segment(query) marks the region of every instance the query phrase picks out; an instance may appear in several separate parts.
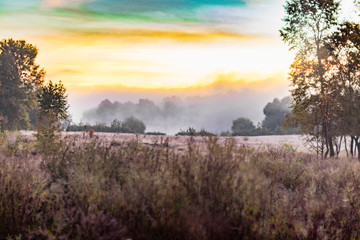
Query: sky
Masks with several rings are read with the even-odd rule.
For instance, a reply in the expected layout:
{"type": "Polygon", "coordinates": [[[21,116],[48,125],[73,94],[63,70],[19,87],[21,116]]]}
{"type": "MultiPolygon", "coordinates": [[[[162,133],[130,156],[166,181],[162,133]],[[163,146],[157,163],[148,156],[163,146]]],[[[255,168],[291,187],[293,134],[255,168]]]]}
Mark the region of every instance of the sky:
{"type": "MultiPolygon", "coordinates": [[[[256,93],[259,97],[266,96],[262,100],[264,104],[276,97],[280,98],[289,94],[287,75],[293,56],[286,45],[281,42],[279,31],[282,25],[283,7],[284,1],[280,0],[92,0],[0,0],[0,39],[12,38],[23,39],[39,47],[39,55],[37,61],[46,71],[48,80],[63,82],[68,91],[70,102],[70,112],[76,122],[81,120],[83,112],[95,106],[102,100],[106,98],[119,101],[135,100],[139,98],[149,98],[156,101],[170,95],[191,96],[209,96],[234,91],[242,92],[247,91],[256,93]]],[[[261,121],[262,109],[254,109],[260,113],[252,121],[261,121]]]]}

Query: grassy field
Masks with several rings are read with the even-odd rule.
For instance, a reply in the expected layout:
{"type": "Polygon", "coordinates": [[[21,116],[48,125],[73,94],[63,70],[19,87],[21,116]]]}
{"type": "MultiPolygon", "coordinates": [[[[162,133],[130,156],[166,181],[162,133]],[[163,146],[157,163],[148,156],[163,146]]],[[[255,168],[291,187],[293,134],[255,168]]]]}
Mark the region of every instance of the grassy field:
{"type": "MultiPolygon", "coordinates": [[[[206,148],[206,140],[207,138],[199,136],[192,137],[188,136],[167,136],[145,135],[140,135],[121,133],[106,133],[96,132],[94,137],[104,143],[109,143],[112,141],[117,141],[122,142],[135,140],[145,145],[152,146],[160,143],[166,140],[168,147],[177,151],[182,151],[186,150],[188,146],[188,142],[190,138],[196,143],[197,147],[206,148]]],[[[231,137],[237,146],[244,146],[256,148],[265,148],[269,146],[276,147],[281,147],[284,145],[290,145],[300,152],[311,152],[306,146],[304,139],[301,135],[274,135],[270,136],[239,136],[231,137]]],[[[15,141],[17,136],[22,136],[34,141],[36,132],[30,131],[21,131],[10,135],[11,140],[15,141]]],[[[81,132],[62,132],[62,138],[71,137],[76,137],[83,140],[90,140],[89,135],[81,132]]],[[[220,144],[224,144],[228,139],[228,137],[222,137],[218,136],[216,141],[220,144]]]]}
{"type": "Polygon", "coordinates": [[[39,145],[29,133],[16,136],[1,136],[0,142],[0,239],[358,239],[360,234],[360,163],[355,159],[346,158],[319,160],[313,154],[299,151],[291,144],[283,144],[277,139],[274,145],[261,144],[251,145],[251,138],[170,138],[164,137],[146,143],[148,136],[130,136],[125,138],[99,135],[90,139],[87,135],[70,134],[50,144],[39,145]]]}

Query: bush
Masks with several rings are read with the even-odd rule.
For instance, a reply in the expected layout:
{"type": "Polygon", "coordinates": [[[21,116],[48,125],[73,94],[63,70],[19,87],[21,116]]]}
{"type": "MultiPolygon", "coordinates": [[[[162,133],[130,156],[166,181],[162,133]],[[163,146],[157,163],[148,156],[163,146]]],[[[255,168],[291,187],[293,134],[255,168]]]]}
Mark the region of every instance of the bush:
{"type": "Polygon", "coordinates": [[[256,129],[252,121],[246,118],[239,118],[235,120],[234,120],[231,128],[233,136],[249,136],[256,135],[255,129],[256,131],[256,129]]]}
{"type": "Polygon", "coordinates": [[[145,124],[141,121],[132,116],[133,117],[126,118],[121,125],[122,131],[122,132],[127,133],[138,133],[142,134],[144,133],[146,128],[145,124]]]}
{"type": "Polygon", "coordinates": [[[157,136],[155,135],[161,136],[165,136],[166,134],[167,133],[157,132],[146,132],[147,135],[152,135],[157,136]]]}
{"type": "Polygon", "coordinates": [[[191,127],[189,127],[186,131],[180,130],[181,131],[177,133],[176,136],[216,136],[216,134],[212,133],[211,132],[204,129],[199,130],[201,131],[195,131],[197,130],[191,127]]]}

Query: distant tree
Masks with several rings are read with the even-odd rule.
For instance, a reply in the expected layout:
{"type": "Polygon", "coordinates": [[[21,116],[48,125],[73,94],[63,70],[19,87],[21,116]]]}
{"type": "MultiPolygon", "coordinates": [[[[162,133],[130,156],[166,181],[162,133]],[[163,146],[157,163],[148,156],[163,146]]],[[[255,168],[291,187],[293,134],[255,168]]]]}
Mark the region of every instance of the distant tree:
{"type": "Polygon", "coordinates": [[[175,96],[171,96],[173,97],[168,97],[164,98],[163,103],[163,116],[166,118],[171,118],[179,116],[180,113],[181,115],[182,109],[182,102],[180,98],[175,96]]]}
{"type": "Polygon", "coordinates": [[[35,62],[38,51],[36,47],[23,41],[16,41],[12,39],[0,41],[0,113],[3,117],[2,124],[4,128],[12,130],[21,128],[25,129],[29,127],[31,123],[34,124],[36,120],[36,93],[43,82],[45,73],[35,62]]]}
{"type": "Polygon", "coordinates": [[[145,124],[141,121],[132,116],[127,118],[122,122],[121,127],[123,132],[128,133],[137,133],[142,134],[144,133],[146,128],[145,124]]]}
{"type": "Polygon", "coordinates": [[[111,126],[111,128],[121,128],[121,122],[117,119],[116,118],[112,121],[111,126]]]}
{"type": "Polygon", "coordinates": [[[233,136],[234,135],[238,135],[243,136],[254,135],[255,133],[256,128],[252,121],[246,118],[239,118],[235,120],[234,120],[231,128],[233,136]]]}
{"type": "Polygon", "coordinates": [[[266,129],[271,133],[276,134],[284,134],[285,132],[282,126],[283,122],[285,119],[287,115],[291,113],[291,104],[292,100],[290,96],[289,96],[280,100],[276,98],[272,102],[266,103],[268,104],[264,107],[263,112],[265,116],[265,118],[262,123],[262,127],[266,129]]]}

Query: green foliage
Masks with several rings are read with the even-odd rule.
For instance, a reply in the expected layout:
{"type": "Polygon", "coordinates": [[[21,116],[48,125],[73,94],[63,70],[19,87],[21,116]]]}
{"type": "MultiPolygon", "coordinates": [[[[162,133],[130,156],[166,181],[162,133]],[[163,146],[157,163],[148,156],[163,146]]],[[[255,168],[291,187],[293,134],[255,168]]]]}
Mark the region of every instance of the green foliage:
{"type": "Polygon", "coordinates": [[[2,117],[1,124],[4,129],[14,130],[17,129],[26,129],[32,125],[34,126],[36,122],[36,115],[32,114],[36,111],[36,92],[40,85],[42,84],[45,73],[35,62],[38,51],[36,47],[21,40],[17,41],[11,39],[0,41],[0,114],[2,117]]]}
{"type": "Polygon", "coordinates": [[[256,129],[252,121],[246,118],[239,118],[235,120],[234,120],[231,128],[233,136],[249,136],[257,134],[255,132],[256,129]]]}
{"type": "Polygon", "coordinates": [[[69,107],[65,88],[61,82],[53,84],[50,80],[46,85],[42,86],[37,96],[38,100],[40,116],[41,120],[48,117],[48,116],[52,116],[56,121],[64,120],[68,118],[68,114],[67,111],[69,107]]]}

